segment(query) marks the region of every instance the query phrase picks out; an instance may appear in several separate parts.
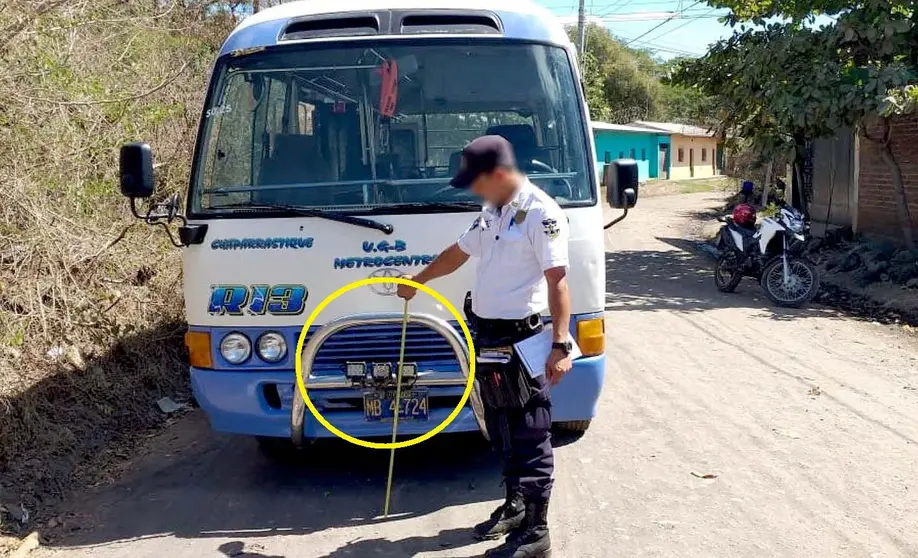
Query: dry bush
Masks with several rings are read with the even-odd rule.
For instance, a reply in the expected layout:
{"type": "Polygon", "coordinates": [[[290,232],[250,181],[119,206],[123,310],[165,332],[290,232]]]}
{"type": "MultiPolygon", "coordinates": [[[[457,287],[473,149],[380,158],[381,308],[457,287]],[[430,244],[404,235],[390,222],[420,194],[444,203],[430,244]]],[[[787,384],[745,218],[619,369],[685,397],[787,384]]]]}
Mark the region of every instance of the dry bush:
{"type": "Polygon", "coordinates": [[[160,193],[184,190],[208,73],[219,44],[235,23],[235,17],[216,2],[122,2],[117,0],[23,1],[0,4],[0,162],[0,484],[0,502],[63,491],[81,459],[102,452],[111,442],[162,420],[154,402],[164,394],[179,398],[187,395],[186,369],[182,357],[183,310],[180,253],[170,245],[160,229],[133,223],[124,199],[117,193],[117,153],[122,142],[144,139],[153,146],[160,193]]]}

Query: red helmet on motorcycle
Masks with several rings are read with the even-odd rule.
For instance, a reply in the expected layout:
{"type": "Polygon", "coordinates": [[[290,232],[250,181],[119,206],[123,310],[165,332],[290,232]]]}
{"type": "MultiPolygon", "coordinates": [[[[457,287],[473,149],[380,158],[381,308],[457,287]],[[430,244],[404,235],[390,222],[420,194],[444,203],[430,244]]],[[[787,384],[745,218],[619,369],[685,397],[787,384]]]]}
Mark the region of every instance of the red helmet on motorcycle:
{"type": "Polygon", "coordinates": [[[737,225],[745,227],[751,227],[755,225],[756,219],[756,212],[753,206],[749,204],[739,204],[733,209],[732,218],[737,225]]]}

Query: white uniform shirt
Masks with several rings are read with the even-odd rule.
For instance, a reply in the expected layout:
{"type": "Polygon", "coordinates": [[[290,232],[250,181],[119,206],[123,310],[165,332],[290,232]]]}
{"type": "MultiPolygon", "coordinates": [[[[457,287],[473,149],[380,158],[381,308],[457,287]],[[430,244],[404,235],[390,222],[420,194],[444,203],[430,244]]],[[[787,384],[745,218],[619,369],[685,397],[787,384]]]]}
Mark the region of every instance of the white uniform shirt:
{"type": "Polygon", "coordinates": [[[479,258],[472,296],[472,310],[478,317],[493,319],[520,319],[543,312],[548,306],[548,289],[544,271],[557,267],[568,267],[568,224],[566,215],[550,196],[526,180],[509,203],[501,209],[485,205],[481,213],[457,242],[460,249],[468,255],[479,258]]]}

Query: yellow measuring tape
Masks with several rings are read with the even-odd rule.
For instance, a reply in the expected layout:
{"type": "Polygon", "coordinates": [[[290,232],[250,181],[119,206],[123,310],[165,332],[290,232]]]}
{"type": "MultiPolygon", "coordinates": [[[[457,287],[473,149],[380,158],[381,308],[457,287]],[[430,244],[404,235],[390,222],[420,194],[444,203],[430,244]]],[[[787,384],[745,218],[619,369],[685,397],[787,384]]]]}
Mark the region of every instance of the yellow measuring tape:
{"type": "MultiPolygon", "coordinates": [[[[393,420],[392,443],[396,443],[400,405],[400,398],[405,349],[406,343],[407,328],[409,315],[408,310],[408,300],[405,300],[404,305],[399,357],[397,373],[397,382],[395,398],[395,411],[393,414],[393,420]]],[[[383,517],[388,517],[394,466],[395,448],[391,448],[390,456],[383,517]]]]}

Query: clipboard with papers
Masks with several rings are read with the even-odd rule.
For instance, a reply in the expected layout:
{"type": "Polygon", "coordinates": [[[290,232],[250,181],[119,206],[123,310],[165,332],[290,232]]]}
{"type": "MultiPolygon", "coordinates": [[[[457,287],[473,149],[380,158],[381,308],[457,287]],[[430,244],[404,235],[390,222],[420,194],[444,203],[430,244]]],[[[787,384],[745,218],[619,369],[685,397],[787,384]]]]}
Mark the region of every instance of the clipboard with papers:
{"type": "MultiPolygon", "coordinates": [[[[545,374],[545,364],[552,349],[553,337],[553,332],[551,324],[546,324],[540,333],[514,344],[514,349],[530,376],[534,378],[545,374]]],[[[572,360],[581,357],[582,353],[575,341],[571,338],[572,348],[569,356],[572,360]]]]}

